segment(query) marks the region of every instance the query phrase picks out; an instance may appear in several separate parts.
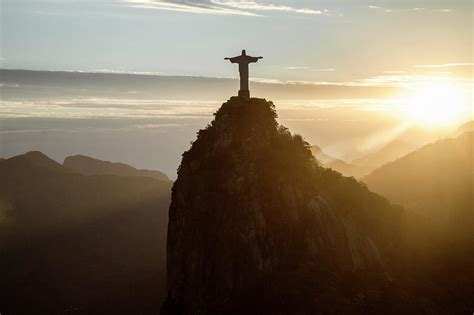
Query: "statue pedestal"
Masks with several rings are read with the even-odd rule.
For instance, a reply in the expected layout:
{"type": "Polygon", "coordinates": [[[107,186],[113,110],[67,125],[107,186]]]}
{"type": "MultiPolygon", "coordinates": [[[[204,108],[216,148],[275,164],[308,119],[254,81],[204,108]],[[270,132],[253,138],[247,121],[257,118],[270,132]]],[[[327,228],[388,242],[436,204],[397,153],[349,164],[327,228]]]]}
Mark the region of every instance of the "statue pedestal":
{"type": "Polygon", "coordinates": [[[249,90],[239,90],[238,92],[238,96],[241,97],[246,98],[250,98],[250,94],[249,90]]]}

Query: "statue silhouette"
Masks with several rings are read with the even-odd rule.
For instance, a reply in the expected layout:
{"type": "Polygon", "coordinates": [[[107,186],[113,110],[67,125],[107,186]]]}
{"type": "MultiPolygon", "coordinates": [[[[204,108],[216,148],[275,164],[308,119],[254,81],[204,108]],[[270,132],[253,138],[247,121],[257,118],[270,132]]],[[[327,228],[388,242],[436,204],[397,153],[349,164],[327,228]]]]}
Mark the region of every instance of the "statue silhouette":
{"type": "Polygon", "coordinates": [[[230,58],[225,58],[225,60],[230,60],[231,63],[239,63],[240,83],[240,89],[237,96],[243,97],[250,98],[249,85],[249,66],[248,68],[249,63],[254,63],[263,58],[264,57],[254,57],[246,55],[246,51],[242,49],[242,55],[230,58]]]}

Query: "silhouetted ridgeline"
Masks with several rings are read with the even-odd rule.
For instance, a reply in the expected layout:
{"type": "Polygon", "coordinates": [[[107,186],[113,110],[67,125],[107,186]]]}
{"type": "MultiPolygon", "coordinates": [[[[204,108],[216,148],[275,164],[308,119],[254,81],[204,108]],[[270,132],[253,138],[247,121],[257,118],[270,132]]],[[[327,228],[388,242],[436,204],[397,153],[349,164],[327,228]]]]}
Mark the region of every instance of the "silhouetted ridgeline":
{"type": "MultiPolygon", "coordinates": [[[[38,152],[30,152],[23,155],[0,161],[0,310],[1,314],[157,314],[164,292],[167,212],[170,196],[171,181],[142,176],[95,175],[87,176],[76,173],[38,152]]],[[[101,165],[108,162],[87,160],[91,164],[101,165]]],[[[92,173],[98,170],[86,171],[92,173]]]]}
{"type": "Polygon", "coordinates": [[[168,298],[162,309],[162,314],[226,314],[275,313],[294,314],[365,312],[385,310],[384,306],[398,310],[388,288],[393,281],[390,260],[400,243],[398,239],[403,213],[402,209],[393,207],[383,198],[371,192],[364,186],[331,170],[318,166],[309,149],[309,145],[277,123],[273,104],[262,99],[231,98],[215,115],[214,121],[205,129],[200,131],[190,150],[185,153],[173,188],[168,231],[168,298]]]}

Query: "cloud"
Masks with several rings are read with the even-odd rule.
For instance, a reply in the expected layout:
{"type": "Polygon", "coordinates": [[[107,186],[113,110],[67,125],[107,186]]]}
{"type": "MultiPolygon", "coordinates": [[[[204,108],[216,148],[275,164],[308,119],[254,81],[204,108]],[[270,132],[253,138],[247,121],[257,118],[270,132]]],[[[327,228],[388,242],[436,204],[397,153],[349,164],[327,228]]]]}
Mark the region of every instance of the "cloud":
{"type": "Polygon", "coordinates": [[[310,68],[306,66],[287,66],[289,67],[285,67],[285,69],[290,70],[305,70],[310,68]]]}
{"type": "Polygon", "coordinates": [[[215,0],[212,2],[221,4],[227,6],[244,10],[279,11],[291,12],[295,13],[306,14],[328,14],[328,10],[317,10],[305,8],[296,8],[288,6],[282,5],[278,5],[270,3],[263,3],[252,1],[221,1],[215,0]]]}
{"type": "Polygon", "coordinates": [[[204,0],[135,0],[126,0],[127,3],[136,8],[141,8],[165,10],[182,12],[204,14],[219,14],[232,15],[255,16],[259,16],[259,15],[249,12],[224,7],[216,4],[211,0],[208,1],[204,0]]]}
{"type": "Polygon", "coordinates": [[[300,14],[329,15],[329,11],[306,8],[296,8],[289,6],[270,3],[251,1],[233,1],[211,0],[123,0],[133,7],[166,10],[182,12],[208,14],[219,14],[238,15],[259,17],[260,15],[251,11],[275,11],[295,13],[300,14]]]}
{"type": "Polygon", "coordinates": [[[250,78],[249,80],[252,82],[260,83],[275,84],[285,84],[285,82],[277,79],[258,78],[257,78],[250,78]]]}
{"type": "Polygon", "coordinates": [[[383,73],[388,74],[401,74],[406,73],[406,71],[396,70],[385,70],[387,71],[383,71],[383,73]]]}
{"type": "Polygon", "coordinates": [[[384,10],[382,11],[387,13],[398,12],[405,12],[416,11],[421,12],[419,11],[428,12],[438,12],[445,13],[454,11],[451,9],[427,9],[423,7],[418,7],[403,9],[396,9],[381,7],[382,6],[369,5],[368,8],[373,9],[384,10]]]}
{"type": "Polygon", "coordinates": [[[356,81],[355,84],[360,86],[399,87],[410,87],[417,84],[445,83],[449,83],[468,84],[474,80],[470,78],[461,78],[449,77],[444,74],[427,76],[421,75],[397,75],[382,75],[356,81]]]}
{"type": "Polygon", "coordinates": [[[288,66],[290,67],[285,67],[285,69],[290,70],[307,70],[323,72],[331,72],[336,70],[333,68],[328,68],[312,69],[311,67],[303,66],[288,66]]]}
{"type": "Polygon", "coordinates": [[[447,63],[445,64],[424,65],[416,65],[412,67],[419,68],[440,68],[455,67],[470,66],[474,66],[474,63],[447,63]]]}
{"type": "Polygon", "coordinates": [[[331,68],[320,68],[322,69],[317,69],[314,71],[327,72],[332,72],[336,70],[337,69],[331,68]]]}
{"type": "Polygon", "coordinates": [[[18,100],[0,101],[1,117],[12,118],[26,117],[35,118],[64,118],[71,119],[102,118],[132,118],[137,119],[141,118],[180,119],[200,119],[204,117],[208,117],[212,115],[219,103],[218,101],[173,100],[139,99],[106,98],[98,97],[96,98],[77,98],[38,100],[18,100]]]}

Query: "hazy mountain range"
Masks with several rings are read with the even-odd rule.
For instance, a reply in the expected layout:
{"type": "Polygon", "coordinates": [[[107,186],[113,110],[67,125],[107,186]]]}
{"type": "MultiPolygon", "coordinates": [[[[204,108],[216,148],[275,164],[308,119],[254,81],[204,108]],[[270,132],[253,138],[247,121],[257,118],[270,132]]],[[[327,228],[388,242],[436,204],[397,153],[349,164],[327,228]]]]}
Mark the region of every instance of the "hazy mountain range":
{"type": "Polygon", "coordinates": [[[379,150],[352,161],[348,162],[332,157],[324,152],[319,146],[314,145],[310,148],[313,154],[325,167],[334,169],[335,170],[346,176],[352,176],[358,178],[367,175],[372,171],[379,167],[400,157],[414,150],[415,146],[399,140],[395,140],[390,142],[379,150]]]}
{"type": "Polygon", "coordinates": [[[172,182],[158,172],[140,172],[129,166],[113,164],[84,157],[72,157],[66,160],[75,170],[61,165],[39,152],[30,152],[0,162],[0,273],[2,278],[0,309],[3,314],[29,314],[102,313],[133,312],[139,308],[141,314],[155,314],[159,311],[160,299],[165,293],[165,260],[167,216],[172,182]],[[107,173],[107,175],[89,175],[94,173],[107,173]],[[148,176],[161,175],[158,179],[148,176]]]}
{"type": "Polygon", "coordinates": [[[353,176],[357,178],[361,176],[362,170],[358,167],[354,165],[348,163],[340,159],[335,158],[331,156],[326,153],[317,145],[311,146],[311,151],[313,155],[324,167],[333,169],[337,171],[346,176],[353,176]]]}
{"type": "MultiPolygon", "coordinates": [[[[464,220],[467,214],[472,213],[474,208],[473,198],[474,194],[474,132],[467,132],[457,137],[440,140],[425,146],[377,169],[362,179],[370,189],[411,210],[423,215],[440,221],[455,220],[461,216],[464,220]]],[[[463,221],[474,229],[473,222],[463,221]]]]}

